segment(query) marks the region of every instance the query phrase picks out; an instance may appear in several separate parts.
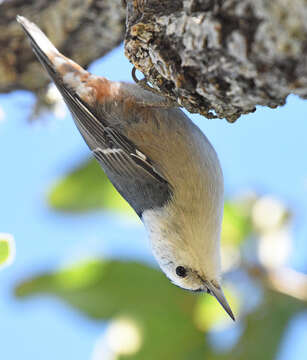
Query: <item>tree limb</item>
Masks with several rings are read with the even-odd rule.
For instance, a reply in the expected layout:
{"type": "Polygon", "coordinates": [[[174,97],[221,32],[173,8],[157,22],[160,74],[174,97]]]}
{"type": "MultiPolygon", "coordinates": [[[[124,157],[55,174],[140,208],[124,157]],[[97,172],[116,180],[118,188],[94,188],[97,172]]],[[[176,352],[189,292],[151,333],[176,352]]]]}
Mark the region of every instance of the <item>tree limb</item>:
{"type": "Polygon", "coordinates": [[[93,61],[101,57],[111,50],[123,40],[125,27],[125,10],[121,0],[39,0],[33,1],[11,0],[0,3],[0,92],[7,92],[18,89],[25,89],[33,91],[39,95],[44,89],[49,80],[41,68],[30,47],[21,28],[15,19],[17,14],[25,16],[42,28],[42,29],[56,46],[67,56],[73,59],[82,66],[86,67],[93,61]]]}
{"type": "MultiPolygon", "coordinates": [[[[209,118],[222,117],[234,122],[240,115],[254,111],[257,104],[273,108],[284,103],[290,92],[307,99],[307,12],[305,0],[131,0],[127,0],[127,26],[125,44],[125,52],[130,61],[141,71],[156,89],[191,112],[197,112],[209,118]]],[[[39,96],[47,83],[47,78],[40,69],[15,19],[17,13],[28,17],[39,25],[61,51],[85,67],[115,47],[123,39],[125,11],[122,0],[38,0],[32,3],[20,0],[11,0],[0,3],[0,92],[6,92],[17,89],[27,89],[36,92],[39,96]]]]}
{"type": "Polygon", "coordinates": [[[284,104],[288,94],[292,93],[307,98],[307,8],[304,0],[176,0],[127,0],[127,29],[125,43],[125,54],[136,68],[143,72],[147,79],[165,95],[177,101],[191,112],[197,112],[210,118],[217,117],[235,121],[240,115],[254,111],[257,104],[273,108],[284,104]]]}
{"type": "Polygon", "coordinates": [[[271,289],[275,291],[298,299],[302,301],[307,302],[307,275],[297,271],[288,267],[282,267],[274,269],[270,269],[262,266],[253,266],[245,264],[246,269],[251,276],[262,281],[264,285],[271,289]]]}

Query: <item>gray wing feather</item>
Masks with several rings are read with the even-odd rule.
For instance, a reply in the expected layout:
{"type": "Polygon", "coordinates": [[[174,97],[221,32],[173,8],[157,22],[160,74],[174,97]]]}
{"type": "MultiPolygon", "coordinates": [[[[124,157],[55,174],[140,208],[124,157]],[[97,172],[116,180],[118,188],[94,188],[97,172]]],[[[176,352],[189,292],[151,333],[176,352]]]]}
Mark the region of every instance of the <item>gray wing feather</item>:
{"type": "Polygon", "coordinates": [[[169,183],[165,180],[161,174],[157,172],[149,158],[137,149],[135,145],[123,135],[115,129],[109,126],[104,126],[84,105],[80,100],[80,106],[76,106],[74,102],[69,102],[65,99],[73,115],[76,124],[80,132],[88,145],[92,150],[95,157],[98,161],[115,187],[134,209],[139,216],[141,217],[144,210],[153,208],[162,207],[170,198],[172,191],[169,183]]]}
{"type": "Polygon", "coordinates": [[[143,176],[149,177],[148,176],[152,177],[153,176],[149,173],[142,167],[136,164],[132,157],[123,150],[119,148],[107,149],[96,148],[93,151],[95,157],[102,165],[106,165],[112,168],[114,172],[118,175],[126,177],[126,176],[145,177],[143,176]]]}
{"type": "Polygon", "coordinates": [[[141,217],[144,210],[152,208],[162,207],[169,199],[171,195],[171,190],[169,184],[161,179],[160,181],[144,168],[138,165],[129,154],[120,148],[106,149],[96,148],[93,151],[95,157],[101,165],[115,187],[130,204],[139,216],[141,217]]]}
{"type": "Polygon", "coordinates": [[[53,80],[64,99],[73,116],[76,125],[85,141],[94,154],[113,184],[122,195],[130,204],[140,216],[145,209],[163,206],[164,203],[169,200],[171,193],[171,187],[162,175],[157,172],[152,161],[144,154],[138,150],[135,144],[117,130],[109,125],[106,120],[111,115],[107,111],[103,112],[99,118],[95,115],[95,109],[90,109],[78,96],[73,89],[69,88],[63,81],[61,75],[55,70],[51,61],[28,31],[27,27],[23,26],[26,33],[29,36],[34,52],[53,80]]]}

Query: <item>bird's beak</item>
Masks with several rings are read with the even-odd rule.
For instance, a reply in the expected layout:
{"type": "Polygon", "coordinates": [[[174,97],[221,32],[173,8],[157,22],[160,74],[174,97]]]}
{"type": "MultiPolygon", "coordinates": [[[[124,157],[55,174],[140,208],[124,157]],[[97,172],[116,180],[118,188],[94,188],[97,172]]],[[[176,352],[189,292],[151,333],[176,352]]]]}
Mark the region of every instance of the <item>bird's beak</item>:
{"type": "Polygon", "coordinates": [[[231,318],[234,322],[235,320],[235,318],[229,305],[226,299],[221,287],[213,285],[210,281],[206,281],[206,286],[210,291],[210,292],[218,301],[231,318]]]}

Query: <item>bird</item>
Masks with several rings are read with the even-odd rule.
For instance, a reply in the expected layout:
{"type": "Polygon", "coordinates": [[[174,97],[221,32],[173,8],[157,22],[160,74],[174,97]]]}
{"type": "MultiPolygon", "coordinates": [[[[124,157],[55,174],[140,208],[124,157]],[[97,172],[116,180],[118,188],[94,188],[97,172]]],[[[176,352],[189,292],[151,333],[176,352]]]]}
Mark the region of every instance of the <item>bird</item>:
{"type": "Polygon", "coordinates": [[[220,241],[224,202],[224,181],[221,166],[216,152],[208,139],[180,108],[170,104],[169,99],[146,89],[138,84],[111,81],[104,77],[92,74],[70,59],[61,54],[42,31],[25,17],[17,15],[17,19],[30,41],[33,51],[58,89],[71,113],[76,126],[89,148],[107,176],[116,189],[135,211],[145,226],[153,254],[161,269],[170,281],[181,288],[194,292],[206,292],[215,297],[231,318],[236,320],[221,287],[221,268],[220,241]]]}

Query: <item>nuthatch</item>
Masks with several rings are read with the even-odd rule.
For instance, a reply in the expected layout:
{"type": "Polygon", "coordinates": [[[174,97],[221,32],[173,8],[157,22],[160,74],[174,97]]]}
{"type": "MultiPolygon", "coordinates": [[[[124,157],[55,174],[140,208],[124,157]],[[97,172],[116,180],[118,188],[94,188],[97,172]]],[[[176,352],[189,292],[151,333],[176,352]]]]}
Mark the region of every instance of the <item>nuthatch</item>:
{"type": "Polygon", "coordinates": [[[17,18],[30,40],[34,52],[58,88],[72,114],[75,124],[97,160],[114,186],[133,208],[141,219],[148,231],[153,252],[161,268],[169,279],[177,286],[195,292],[208,292],[217,299],[233,320],[234,316],[220,286],[220,238],[223,209],[223,175],[216,152],[205,136],[180,109],[170,105],[167,99],[144,89],[138,85],[121,82],[114,82],[91,74],[59,52],[37,26],[19,15],[17,18]]]}

